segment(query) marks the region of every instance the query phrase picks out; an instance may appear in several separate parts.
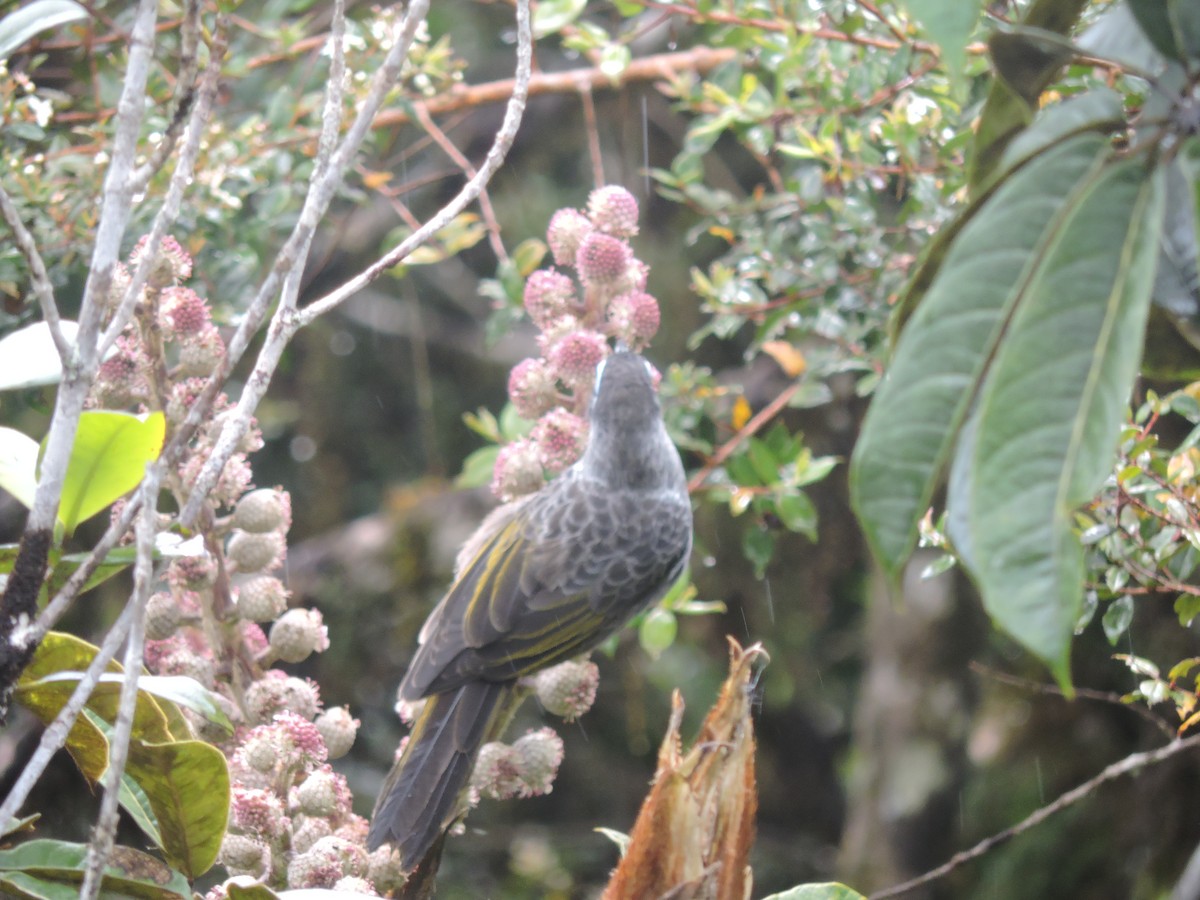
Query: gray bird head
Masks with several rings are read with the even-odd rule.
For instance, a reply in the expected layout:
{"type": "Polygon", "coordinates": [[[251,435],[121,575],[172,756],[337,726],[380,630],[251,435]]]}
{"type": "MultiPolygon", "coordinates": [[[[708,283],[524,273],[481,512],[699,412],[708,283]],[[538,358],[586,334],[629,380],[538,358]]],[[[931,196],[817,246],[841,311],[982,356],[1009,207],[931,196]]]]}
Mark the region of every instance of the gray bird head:
{"type": "Polygon", "coordinates": [[[602,479],[617,488],[651,489],[673,487],[683,482],[683,470],[677,451],[666,433],[650,366],[640,355],[623,350],[612,354],[598,366],[595,390],[589,415],[590,425],[587,449],[581,462],[584,473],[602,479]]]}

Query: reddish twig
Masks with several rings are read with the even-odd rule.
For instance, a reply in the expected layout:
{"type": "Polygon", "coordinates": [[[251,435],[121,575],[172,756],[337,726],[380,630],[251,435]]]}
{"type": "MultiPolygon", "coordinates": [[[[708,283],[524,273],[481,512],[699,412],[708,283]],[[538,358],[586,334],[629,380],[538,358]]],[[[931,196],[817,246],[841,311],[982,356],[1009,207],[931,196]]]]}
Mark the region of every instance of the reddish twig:
{"type": "Polygon", "coordinates": [[[724,444],[706,461],[704,465],[690,480],[688,486],[689,492],[697,492],[710,473],[724,462],[742,442],[752,436],[777,415],[801,387],[801,383],[798,379],[790,384],[766,406],[756,414],[729,440],[724,444]]]}

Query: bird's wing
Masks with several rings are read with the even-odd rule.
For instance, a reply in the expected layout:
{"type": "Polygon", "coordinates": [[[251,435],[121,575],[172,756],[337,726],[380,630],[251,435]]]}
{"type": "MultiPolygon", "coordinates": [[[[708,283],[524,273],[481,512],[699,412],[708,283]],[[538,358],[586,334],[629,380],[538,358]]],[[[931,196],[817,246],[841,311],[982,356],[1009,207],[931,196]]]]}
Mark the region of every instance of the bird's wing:
{"type": "Polygon", "coordinates": [[[536,495],[481,543],[422,631],[424,639],[402,685],[402,695],[412,698],[449,689],[473,679],[502,680],[515,678],[590,649],[664,591],[680,568],[690,543],[690,513],[677,497],[607,492],[582,479],[566,480],[542,497],[536,495]]]}

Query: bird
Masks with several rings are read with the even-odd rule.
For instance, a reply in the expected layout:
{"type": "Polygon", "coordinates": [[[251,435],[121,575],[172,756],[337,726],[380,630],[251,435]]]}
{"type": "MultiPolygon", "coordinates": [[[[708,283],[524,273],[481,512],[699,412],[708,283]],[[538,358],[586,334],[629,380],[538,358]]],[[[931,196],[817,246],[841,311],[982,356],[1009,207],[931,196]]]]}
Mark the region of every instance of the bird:
{"type": "Polygon", "coordinates": [[[692,544],[692,513],[682,461],[665,428],[652,367],[637,353],[618,348],[598,364],[590,406],[587,445],[579,460],[536,492],[495,509],[460,551],[455,579],[420,631],[417,650],[397,692],[402,701],[426,700],[412,727],[406,746],[383,784],[367,834],[370,851],[388,843],[399,853],[402,870],[436,868],[444,835],[462,817],[471,773],[481,745],[499,737],[523,695],[518,680],[547,667],[587,653],[664,595],[687,566],[692,544]]]}

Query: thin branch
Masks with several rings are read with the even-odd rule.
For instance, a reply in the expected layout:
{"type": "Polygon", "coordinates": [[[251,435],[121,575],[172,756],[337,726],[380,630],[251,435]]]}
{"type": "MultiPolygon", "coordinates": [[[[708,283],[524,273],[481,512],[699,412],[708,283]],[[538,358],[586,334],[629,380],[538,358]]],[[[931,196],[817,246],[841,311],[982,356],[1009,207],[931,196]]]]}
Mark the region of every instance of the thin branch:
{"type": "MultiPolygon", "coordinates": [[[[1132,711],[1153,725],[1169,739],[1173,740],[1178,736],[1174,728],[1151,710],[1139,704],[1132,704],[1124,702],[1119,694],[1079,687],[1074,690],[1078,697],[1114,705],[1132,711]]],[[[1031,692],[1061,697],[1065,697],[1063,691],[1055,685],[1030,680],[999,671],[972,661],[968,667],[981,676],[1031,692]]]]}
{"type": "MultiPolygon", "coordinates": [[[[295,227],[276,257],[275,263],[248,307],[228,345],[225,356],[181,426],[178,436],[190,433],[200,424],[215,396],[259,330],[281,285],[284,289],[255,368],[233,415],[228,416],[214,449],[193,484],[193,491],[180,515],[180,522],[189,528],[197,519],[201,506],[246,428],[288,341],[298,326],[294,300],[300,281],[286,277],[296,268],[303,268],[313,236],[386,97],[398,79],[419,25],[428,12],[429,0],[413,0],[398,28],[396,40],[378,70],[350,128],[330,157],[326,171],[311,186],[295,227]]],[[[174,442],[170,450],[177,453],[183,444],[174,442]]]]}
{"type": "Polygon", "coordinates": [[[414,232],[361,273],[307,306],[299,314],[299,327],[303,327],[340,304],[398,263],[456,216],[465,206],[474,201],[503,162],[517,132],[527,100],[532,53],[527,0],[519,0],[517,7],[518,35],[518,69],[505,117],[487,157],[473,178],[468,181],[456,196],[421,228],[414,232]]]}
{"type": "Polygon", "coordinates": [[[151,179],[163,166],[172,153],[183,130],[194,99],[195,84],[199,71],[199,59],[198,52],[200,28],[200,0],[186,0],[180,35],[179,75],[176,81],[172,113],[167,128],[145,163],[132,174],[130,189],[135,194],[143,192],[151,179]]]}
{"type": "Polygon", "coordinates": [[[47,324],[61,361],[65,364],[71,353],[71,346],[62,331],[60,318],[52,286],[43,260],[32,235],[24,224],[10,196],[0,183],[0,214],[12,232],[17,246],[29,266],[33,290],[39,302],[44,320],[47,324]]]}
{"type": "MultiPolygon", "coordinates": [[[[469,180],[478,172],[468,158],[459,150],[445,133],[433,120],[426,109],[416,105],[414,112],[420,125],[443,151],[464,173],[469,180]]],[[[487,227],[489,242],[499,261],[505,262],[509,259],[501,239],[499,223],[492,206],[488,192],[485,188],[479,193],[479,203],[482,216],[487,227]]]]}
{"type": "MultiPolygon", "coordinates": [[[[527,83],[527,92],[529,97],[552,94],[575,94],[586,88],[593,90],[615,90],[633,83],[675,79],[685,73],[705,74],[720,65],[737,59],[740,51],[730,48],[698,47],[690,50],[657,54],[633,60],[615,80],[597,67],[584,67],[558,72],[539,72],[532,74],[527,83]]],[[[413,104],[423,107],[429,115],[435,116],[508,101],[517,88],[514,79],[504,79],[475,85],[456,86],[435,98],[413,104]]],[[[376,121],[376,127],[389,127],[410,122],[413,118],[406,109],[391,109],[383,112],[376,121]]]]}
{"type": "Polygon", "coordinates": [[[740,444],[755,434],[778,414],[801,387],[802,382],[798,380],[788,385],[766,406],[757,413],[707,460],[704,465],[689,481],[688,490],[693,493],[700,489],[709,475],[727,459],[740,444]]]}
{"type": "Polygon", "coordinates": [[[1108,766],[1093,778],[1059,796],[1056,800],[1040,808],[1017,824],[985,839],[969,849],[956,854],[944,864],[913,879],[870,895],[870,900],[881,900],[902,895],[945,876],[964,864],[980,857],[994,848],[1025,832],[1092,793],[1104,784],[1125,775],[1166,760],[1180,753],[1200,747],[1200,734],[1189,738],[1176,740],[1155,750],[1131,754],[1123,759],[1108,766]]]}
{"type": "Polygon", "coordinates": [[[99,341],[99,352],[101,356],[112,346],[130,319],[148,278],[160,254],[162,241],[178,218],[185,192],[190,185],[219,84],[221,63],[226,49],[227,17],[218,16],[210,50],[210,60],[185,130],[184,145],[161,206],[146,237],[145,247],[118,308],[99,341]]]}
{"type": "Polygon", "coordinates": [[[591,86],[585,84],[580,86],[579,93],[584,115],[586,133],[588,140],[589,156],[591,161],[593,174],[593,188],[601,188],[606,182],[595,106],[591,86]]]}
{"type": "Polygon", "coordinates": [[[157,524],[157,497],[166,467],[159,461],[150,466],[140,488],[142,509],[137,528],[137,548],[134,591],[128,604],[132,618],[123,664],[124,672],[115,724],[109,742],[109,758],[104,780],[104,793],[98,818],[89,846],[84,880],[81,891],[81,900],[96,900],[102,884],[103,872],[115,842],[119,814],[118,797],[127,759],[136,706],[139,676],[142,668],[145,640],[145,611],[153,579],[153,553],[157,524]]]}

